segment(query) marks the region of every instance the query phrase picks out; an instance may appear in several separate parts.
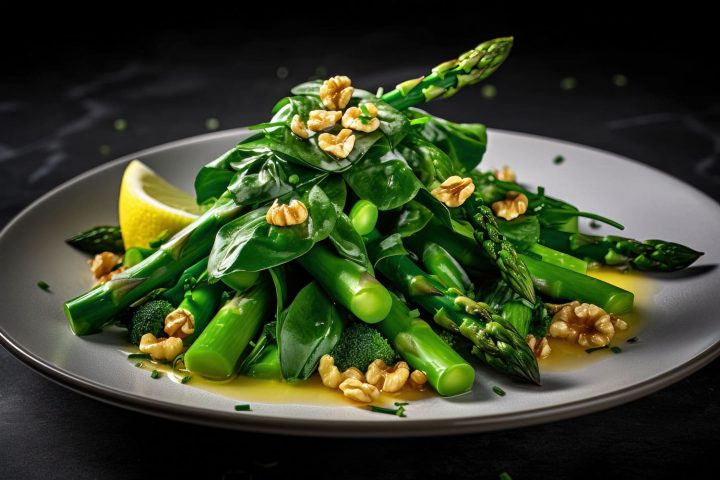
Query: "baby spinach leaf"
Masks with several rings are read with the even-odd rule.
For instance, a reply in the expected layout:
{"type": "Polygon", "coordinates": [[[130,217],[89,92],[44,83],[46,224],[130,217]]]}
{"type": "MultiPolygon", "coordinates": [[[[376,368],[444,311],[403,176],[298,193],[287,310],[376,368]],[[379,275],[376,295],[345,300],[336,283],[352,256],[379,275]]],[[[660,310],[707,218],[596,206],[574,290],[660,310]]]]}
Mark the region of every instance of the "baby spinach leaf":
{"type": "Polygon", "coordinates": [[[333,204],[341,211],[344,209],[347,195],[347,188],[344,180],[340,174],[331,174],[323,180],[320,184],[321,187],[333,204]]]}
{"type": "Polygon", "coordinates": [[[315,371],[322,356],[329,353],[340,339],[343,329],[343,321],[341,315],[328,297],[317,284],[313,281],[301,290],[287,309],[282,315],[278,330],[278,342],[282,375],[288,381],[304,380],[310,377],[315,371]]]}
{"type": "Polygon", "coordinates": [[[455,165],[454,174],[466,173],[474,170],[481,161],[486,150],[487,142],[486,127],[481,124],[459,124],[432,116],[422,110],[411,108],[408,113],[413,118],[430,117],[430,121],[417,127],[417,131],[424,139],[437,146],[448,155],[455,165]]]}
{"type": "Polygon", "coordinates": [[[312,95],[319,96],[319,91],[322,84],[322,80],[313,80],[311,81],[302,83],[296,86],[291,89],[291,93],[294,95],[312,95]]]}
{"type": "MultiPolygon", "coordinates": [[[[202,167],[198,173],[195,179],[194,185],[196,193],[196,200],[198,204],[202,204],[213,198],[219,198],[226,190],[234,175],[234,172],[231,165],[237,158],[243,155],[235,146],[233,148],[211,162],[202,167]]],[[[262,135],[254,135],[245,141],[262,138],[262,135]]]]}
{"type": "Polygon", "coordinates": [[[386,153],[381,149],[374,149],[350,170],[343,174],[345,179],[354,192],[361,198],[372,202],[381,210],[389,210],[403,205],[413,199],[419,190],[424,187],[415,175],[403,156],[396,151],[390,151],[386,153]]]}
{"type": "Polygon", "coordinates": [[[452,221],[450,211],[443,203],[438,200],[426,189],[421,189],[415,198],[415,200],[429,210],[433,215],[438,220],[448,228],[452,228],[452,221]]]}
{"type": "Polygon", "coordinates": [[[540,224],[536,215],[522,215],[510,221],[498,218],[497,222],[500,232],[511,241],[518,250],[526,250],[539,241],[540,233],[540,224]]]}
{"type": "Polygon", "coordinates": [[[316,185],[305,194],[302,199],[308,209],[308,219],[300,225],[278,227],[267,223],[265,216],[269,207],[263,206],[244,215],[223,226],[217,234],[209,259],[208,270],[211,278],[218,279],[237,271],[258,271],[286,263],[302,255],[311,249],[314,244],[326,238],[333,230],[336,220],[336,212],[335,207],[320,187],[316,185]]]}
{"type": "Polygon", "coordinates": [[[417,202],[413,201],[405,205],[398,218],[396,230],[402,237],[410,236],[418,232],[424,228],[432,218],[432,212],[417,202]]]}
{"type": "Polygon", "coordinates": [[[403,244],[402,237],[398,232],[390,235],[383,239],[379,239],[368,243],[367,247],[368,253],[373,265],[377,265],[383,259],[394,256],[409,255],[403,244]]]}
{"type": "Polygon", "coordinates": [[[418,177],[426,187],[430,188],[442,182],[450,176],[454,174],[454,166],[452,160],[440,149],[431,143],[417,135],[408,135],[402,142],[397,149],[406,159],[418,177]]]}
{"type": "Polygon", "coordinates": [[[355,229],[347,215],[340,210],[337,213],[337,219],[334,230],[329,237],[330,242],[334,245],[338,253],[342,256],[366,268],[370,273],[374,275],[373,269],[368,257],[364,241],[360,235],[355,229]]]}
{"type": "Polygon", "coordinates": [[[304,167],[288,161],[281,155],[265,147],[258,147],[254,149],[240,150],[241,154],[236,155],[231,167],[237,171],[228,188],[235,196],[236,204],[241,205],[250,205],[264,203],[287,194],[295,190],[304,190],[326,177],[326,173],[304,167]]]}
{"type": "Polygon", "coordinates": [[[409,120],[406,115],[374,95],[364,90],[355,89],[352,99],[348,106],[358,106],[359,103],[371,102],[377,107],[378,111],[377,117],[381,123],[379,129],[387,137],[392,147],[399,145],[404,138],[411,132],[412,128],[409,120]]]}

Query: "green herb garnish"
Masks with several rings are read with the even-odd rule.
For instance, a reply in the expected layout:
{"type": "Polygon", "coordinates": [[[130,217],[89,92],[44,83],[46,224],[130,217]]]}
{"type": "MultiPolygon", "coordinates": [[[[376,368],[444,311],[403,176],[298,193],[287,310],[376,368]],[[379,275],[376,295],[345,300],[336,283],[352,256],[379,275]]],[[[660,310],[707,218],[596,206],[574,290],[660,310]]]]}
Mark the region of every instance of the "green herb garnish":
{"type": "Polygon", "coordinates": [[[596,351],[607,349],[610,347],[606,346],[608,345],[600,347],[596,347],[590,348],[585,350],[586,353],[590,354],[596,351]]]}
{"type": "Polygon", "coordinates": [[[426,117],[422,117],[411,120],[410,123],[412,125],[420,125],[428,123],[431,120],[429,116],[424,116],[426,117]]]}
{"type": "Polygon", "coordinates": [[[150,375],[152,379],[158,379],[160,376],[161,375],[159,371],[155,369],[153,369],[150,375]]]}
{"type": "Polygon", "coordinates": [[[562,164],[565,160],[565,159],[562,155],[558,155],[553,159],[553,163],[557,165],[558,165],[562,164]]]}
{"type": "Polygon", "coordinates": [[[614,346],[609,349],[615,354],[623,353],[621,348],[617,346],[614,346]]]}
{"type": "Polygon", "coordinates": [[[186,384],[191,380],[192,376],[190,375],[186,375],[181,378],[181,384],[186,384]]]}
{"type": "Polygon", "coordinates": [[[598,229],[602,226],[595,220],[591,220],[589,223],[590,228],[594,229],[598,229]]]}
{"type": "Polygon", "coordinates": [[[409,402],[394,402],[394,405],[399,407],[401,406],[405,406],[409,405],[409,402]]]}
{"type": "Polygon", "coordinates": [[[372,412],[381,413],[398,416],[399,417],[406,417],[405,410],[404,406],[399,406],[399,408],[395,409],[382,407],[374,405],[369,407],[372,412]]]}
{"type": "Polygon", "coordinates": [[[37,284],[38,288],[39,288],[44,291],[49,292],[50,290],[50,285],[43,281],[38,281],[37,284]]]}
{"type": "Polygon", "coordinates": [[[149,354],[147,353],[132,353],[127,356],[128,359],[145,359],[149,360],[151,358],[149,354]]]}
{"type": "Polygon", "coordinates": [[[495,394],[502,397],[506,395],[506,393],[503,389],[498,386],[493,386],[493,388],[492,389],[495,394]]]}
{"type": "Polygon", "coordinates": [[[373,118],[365,104],[359,104],[359,107],[362,113],[362,114],[359,118],[362,124],[368,124],[373,118]]]}
{"type": "Polygon", "coordinates": [[[248,404],[239,404],[234,406],[235,411],[251,411],[251,406],[248,404]]]}
{"type": "Polygon", "coordinates": [[[144,363],[142,362],[136,362],[134,365],[135,367],[140,368],[144,367],[144,363]]]}
{"type": "Polygon", "coordinates": [[[640,339],[636,336],[627,340],[627,343],[637,343],[639,340],[640,339]]]}

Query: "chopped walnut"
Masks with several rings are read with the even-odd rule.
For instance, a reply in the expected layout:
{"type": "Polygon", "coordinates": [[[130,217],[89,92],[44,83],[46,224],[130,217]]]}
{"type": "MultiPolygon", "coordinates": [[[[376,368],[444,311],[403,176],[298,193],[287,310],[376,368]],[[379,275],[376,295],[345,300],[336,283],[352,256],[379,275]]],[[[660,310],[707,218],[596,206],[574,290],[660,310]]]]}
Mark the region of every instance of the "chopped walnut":
{"type": "Polygon", "coordinates": [[[505,165],[499,170],[497,169],[493,169],[492,172],[496,179],[501,181],[514,182],[516,181],[516,174],[509,166],[505,165]]]}
{"type": "Polygon", "coordinates": [[[458,176],[449,176],[442,184],[431,191],[432,195],[447,206],[453,208],[460,206],[471,196],[475,189],[475,185],[469,177],[462,178],[458,176]]]}
{"type": "Polygon", "coordinates": [[[174,337],[157,339],[152,333],[146,333],[141,338],[139,348],[141,352],[149,354],[153,360],[162,361],[171,361],[182,352],[183,342],[180,338],[174,337]]]}
{"type": "Polygon", "coordinates": [[[307,125],[310,130],[317,132],[331,128],[342,118],[342,112],[336,111],[313,110],[309,113],[309,117],[307,125]]]}
{"type": "Polygon", "coordinates": [[[332,356],[325,354],[320,360],[318,369],[323,385],[329,388],[337,388],[345,379],[335,364],[332,356]]]}
{"type": "Polygon", "coordinates": [[[355,143],[355,137],[350,129],[342,129],[337,136],[329,133],[320,134],[318,138],[318,144],[322,150],[331,154],[338,158],[346,158],[351,152],[355,143]]]}
{"type": "Polygon", "coordinates": [[[111,273],[122,260],[122,257],[114,253],[106,251],[96,255],[94,257],[90,262],[90,268],[94,277],[98,280],[103,277],[111,273]]]}
{"type": "Polygon", "coordinates": [[[380,125],[380,121],[377,117],[378,113],[377,107],[371,103],[365,103],[364,105],[369,115],[364,115],[362,109],[357,107],[352,107],[348,108],[342,118],[342,127],[349,128],[357,131],[368,132],[372,132],[378,129],[380,125]]]}
{"type": "Polygon", "coordinates": [[[165,317],[164,331],[171,337],[185,338],[194,333],[194,317],[192,313],[185,309],[177,309],[165,317]]]}
{"type": "Polygon", "coordinates": [[[382,382],[384,381],[385,371],[387,370],[387,366],[382,359],[376,359],[369,365],[365,377],[367,382],[376,386],[382,386],[382,382]]]}
{"type": "Polygon", "coordinates": [[[548,342],[547,337],[543,337],[538,340],[533,334],[529,334],[526,339],[528,345],[534,354],[536,358],[544,359],[550,356],[551,352],[551,348],[548,342]]]}
{"type": "Polygon", "coordinates": [[[502,200],[492,203],[492,209],[495,215],[509,221],[516,218],[527,211],[529,201],[526,195],[522,193],[514,191],[507,192],[505,200],[502,200]]]}
{"type": "Polygon", "coordinates": [[[564,339],[572,342],[576,342],[583,347],[594,346],[605,346],[609,344],[617,330],[624,330],[628,327],[626,322],[606,312],[596,305],[574,301],[569,303],[556,305],[547,303],[547,307],[554,315],[549,330],[550,337],[564,339]]]}
{"type": "Polygon", "coordinates": [[[355,367],[351,367],[342,372],[342,379],[344,380],[348,378],[353,378],[362,382],[365,382],[365,377],[361,371],[357,368],[355,367]]]}
{"type": "Polygon", "coordinates": [[[410,375],[410,382],[412,386],[416,389],[423,389],[428,380],[427,375],[423,372],[419,370],[414,370],[410,375]]]}
{"type": "Polygon", "coordinates": [[[324,81],[319,93],[322,101],[326,108],[330,110],[340,110],[344,109],[350,100],[354,91],[353,87],[351,85],[351,79],[346,76],[336,76],[324,81]]]}
{"type": "Polygon", "coordinates": [[[303,139],[308,139],[309,137],[305,124],[302,120],[300,116],[296,114],[293,117],[291,123],[291,130],[294,134],[303,139]]]}
{"type": "Polygon", "coordinates": [[[289,204],[279,204],[277,199],[276,199],[266,213],[266,220],[268,224],[281,227],[303,224],[307,219],[308,217],[308,210],[301,200],[291,200],[289,204]]]}
{"type": "MultiPolygon", "coordinates": [[[[403,361],[397,362],[394,366],[390,368],[380,359],[375,359],[368,367],[365,377],[366,381],[384,392],[393,393],[400,391],[407,382],[410,376],[410,370],[408,364],[403,361]]],[[[421,376],[425,376],[422,372],[418,372],[417,378],[421,380],[421,376]]],[[[425,378],[425,382],[428,380],[425,378]]],[[[421,384],[421,382],[416,383],[421,384]]]]}
{"type": "Polygon", "coordinates": [[[364,383],[354,378],[348,378],[339,385],[340,390],[342,390],[345,396],[352,399],[360,402],[369,403],[379,398],[380,392],[376,387],[368,383],[364,383]]]}

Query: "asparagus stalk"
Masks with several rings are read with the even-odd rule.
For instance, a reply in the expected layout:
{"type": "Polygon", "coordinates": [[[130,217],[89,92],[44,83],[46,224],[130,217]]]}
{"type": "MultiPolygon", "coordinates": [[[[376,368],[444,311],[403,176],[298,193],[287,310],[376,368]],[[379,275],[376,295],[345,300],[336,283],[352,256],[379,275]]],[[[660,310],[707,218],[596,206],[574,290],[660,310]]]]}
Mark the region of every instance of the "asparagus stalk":
{"type": "Polygon", "coordinates": [[[680,244],[661,240],[649,240],[641,241],[614,236],[596,236],[579,233],[572,233],[542,228],[540,241],[543,245],[580,258],[588,258],[601,263],[614,266],[631,266],[641,270],[663,272],[670,272],[684,269],[697,260],[703,254],[680,244]]]}
{"type": "Polygon", "coordinates": [[[521,254],[521,255],[531,274],[536,288],[541,293],[555,299],[572,301],[576,300],[597,305],[610,313],[618,314],[630,311],[633,307],[634,295],[630,292],[595,278],[577,273],[554,265],[549,264],[521,254]]]}
{"type": "Polygon", "coordinates": [[[183,272],[178,280],[173,287],[169,288],[161,293],[160,297],[177,306],[182,300],[189,286],[202,276],[207,271],[208,258],[206,257],[191,266],[183,272]]]}
{"type": "Polygon", "coordinates": [[[133,303],[157,288],[166,287],[173,284],[185,269],[198,262],[209,254],[216,233],[220,227],[239,214],[241,210],[229,195],[221,198],[213,207],[159,248],[157,252],[133,267],[117,275],[107,282],[65,303],[65,313],[75,334],[84,335],[97,332],[116,315],[133,303]]]}
{"type": "Polygon", "coordinates": [[[422,260],[423,264],[430,274],[434,275],[444,284],[449,288],[454,288],[466,295],[473,293],[473,284],[465,271],[462,267],[444,248],[433,242],[427,242],[422,251],[422,260]]]}
{"type": "Polygon", "coordinates": [[[543,262],[551,264],[582,274],[586,274],[587,270],[587,262],[579,258],[575,257],[538,243],[531,246],[527,251],[540,257],[543,262]]]}
{"type": "Polygon", "coordinates": [[[242,293],[238,293],[221,308],[185,354],[184,359],[185,365],[193,372],[209,377],[223,379],[233,375],[239,359],[251,340],[256,334],[272,303],[272,290],[269,282],[262,282],[242,293]]]}
{"type": "Polygon", "coordinates": [[[194,322],[194,330],[193,334],[183,340],[187,344],[192,344],[205,329],[215,313],[217,312],[225,288],[224,284],[220,283],[210,284],[205,281],[197,285],[185,294],[184,298],[178,306],[178,309],[186,310],[192,314],[194,322]]]}
{"type": "Polygon", "coordinates": [[[485,304],[476,302],[465,296],[454,294],[451,289],[446,292],[439,282],[424,272],[407,256],[398,255],[382,259],[377,266],[378,270],[409,298],[433,315],[433,319],[439,326],[460,333],[474,344],[473,352],[482,362],[506,374],[534,383],[539,384],[539,369],[534,355],[521,335],[515,330],[513,326],[497,315],[485,304]]]}
{"type": "Polygon", "coordinates": [[[429,75],[400,83],[395,89],[388,92],[382,96],[383,100],[400,110],[432,100],[442,95],[446,98],[453,95],[466,85],[473,85],[485,79],[497,70],[509,54],[513,43],[513,37],[503,37],[484,42],[456,58],[436,66],[429,75]]]}
{"type": "Polygon", "coordinates": [[[413,316],[407,306],[396,295],[392,294],[392,307],[387,317],[375,325],[382,334],[391,341],[394,347],[407,362],[415,369],[422,371],[427,375],[429,383],[442,396],[452,396],[467,392],[471,389],[474,381],[475,371],[463,358],[438,336],[426,322],[413,316]]]}
{"type": "Polygon", "coordinates": [[[307,253],[298,259],[299,263],[309,272],[334,300],[352,312],[355,316],[368,323],[376,323],[382,320],[388,315],[392,303],[390,295],[386,288],[379,282],[363,267],[353,262],[340,257],[332,253],[322,245],[316,245],[307,253]]]}

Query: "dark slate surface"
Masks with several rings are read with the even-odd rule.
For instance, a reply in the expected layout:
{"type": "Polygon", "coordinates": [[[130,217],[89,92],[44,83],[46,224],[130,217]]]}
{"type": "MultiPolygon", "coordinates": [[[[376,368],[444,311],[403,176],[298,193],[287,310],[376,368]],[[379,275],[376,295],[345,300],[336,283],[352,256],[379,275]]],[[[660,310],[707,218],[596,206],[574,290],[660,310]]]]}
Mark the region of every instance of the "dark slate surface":
{"type": "MultiPolygon", "coordinates": [[[[348,38],[360,46],[351,52],[327,38],[293,30],[268,38],[265,31],[245,31],[226,22],[221,33],[210,23],[192,32],[170,27],[151,36],[143,35],[143,24],[120,38],[101,25],[85,30],[66,29],[55,47],[32,42],[4,57],[0,90],[0,227],[40,194],[94,166],[136,150],[205,132],[207,118],[217,119],[222,129],[264,121],[273,103],[293,85],[317,74],[349,74],[357,85],[389,87],[472,45],[476,40],[511,31],[519,36],[512,60],[489,82],[498,88],[496,97],[485,98],[480,87],[431,106],[431,112],[459,121],[483,121],[490,126],[565,139],[622,154],[666,171],[720,200],[720,103],[715,75],[693,46],[663,38],[660,30],[634,34],[626,44],[616,36],[592,37],[607,25],[593,24],[572,34],[532,27],[469,29],[435,38],[431,29],[418,36],[384,27],[375,32],[357,27],[348,38]],[[575,78],[575,89],[561,89],[562,78],[575,78]],[[617,73],[628,77],[626,86],[616,86],[612,79],[617,73]],[[125,119],[128,127],[122,132],[113,127],[116,119],[125,119]]],[[[516,478],[559,478],[666,477],[697,472],[715,463],[712,454],[720,444],[717,361],[675,385],[640,400],[604,412],[551,424],[505,432],[429,439],[389,440],[333,440],[257,435],[200,427],[156,418],[110,406],[71,392],[37,375],[0,348],[0,478],[147,478],[152,474],[186,477],[193,466],[202,468],[202,478],[285,478],[304,472],[317,478],[495,478],[504,470],[516,478]]],[[[635,32],[631,21],[608,27],[610,31],[635,32]]]]}

